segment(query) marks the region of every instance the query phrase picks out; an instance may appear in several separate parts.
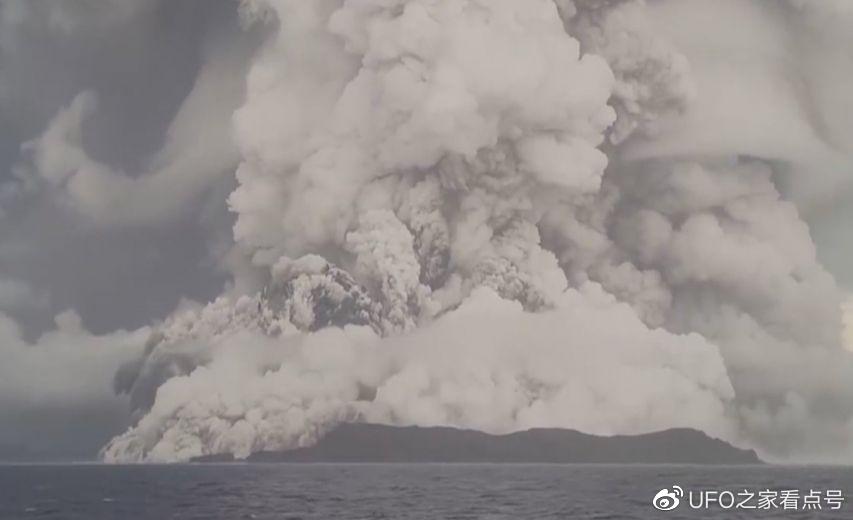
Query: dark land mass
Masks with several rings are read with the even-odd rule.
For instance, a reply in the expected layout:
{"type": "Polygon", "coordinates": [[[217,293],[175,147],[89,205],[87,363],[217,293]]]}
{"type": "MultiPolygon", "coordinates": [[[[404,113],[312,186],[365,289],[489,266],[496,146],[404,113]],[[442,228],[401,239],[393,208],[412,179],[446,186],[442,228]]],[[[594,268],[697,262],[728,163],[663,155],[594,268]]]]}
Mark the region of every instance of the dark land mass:
{"type": "MultiPolygon", "coordinates": [[[[313,446],[285,451],[256,453],[247,458],[249,462],[401,463],[598,463],[633,464],[762,464],[755,451],[740,449],[693,429],[674,429],[639,435],[597,436],[566,429],[534,429],[503,435],[492,435],[478,431],[441,427],[400,427],[370,424],[342,424],[313,446]]],[[[199,457],[195,462],[223,462],[233,460],[231,455],[199,457]]]]}

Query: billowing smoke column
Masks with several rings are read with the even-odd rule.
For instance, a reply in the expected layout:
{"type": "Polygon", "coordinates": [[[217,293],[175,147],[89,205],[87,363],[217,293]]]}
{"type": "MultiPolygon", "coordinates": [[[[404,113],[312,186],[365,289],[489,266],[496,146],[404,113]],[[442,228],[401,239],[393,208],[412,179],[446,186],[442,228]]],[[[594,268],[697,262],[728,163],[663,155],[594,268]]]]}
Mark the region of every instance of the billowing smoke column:
{"type": "Polygon", "coordinates": [[[655,135],[658,119],[684,110],[695,94],[687,59],[652,31],[641,1],[500,0],[258,0],[242,5],[248,24],[260,24],[268,34],[248,73],[246,101],[233,120],[242,159],[230,205],[237,216],[234,237],[247,266],[238,270],[235,289],[203,308],[177,313],[152,334],[143,357],[124,367],[116,377],[117,390],[130,394],[138,422],[101,452],[107,461],[171,461],[224,452],[237,456],[308,445],[342,421],[455,426],[502,432],[541,426],[570,427],[597,434],[636,433],[672,427],[693,427],[737,443],[755,446],[767,457],[818,459],[847,450],[853,429],[853,362],[840,345],[840,291],[816,260],[814,246],[795,206],[779,197],[768,162],[739,156],[620,161],[616,150],[634,135],[655,135]]]}

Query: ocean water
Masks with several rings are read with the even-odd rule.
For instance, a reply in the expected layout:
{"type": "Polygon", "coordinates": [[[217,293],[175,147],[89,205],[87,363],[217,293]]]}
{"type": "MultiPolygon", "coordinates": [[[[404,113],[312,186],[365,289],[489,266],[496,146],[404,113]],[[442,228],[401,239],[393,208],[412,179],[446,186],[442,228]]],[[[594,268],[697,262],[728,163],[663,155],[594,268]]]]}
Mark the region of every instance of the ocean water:
{"type": "MultiPolygon", "coordinates": [[[[163,466],[41,465],[0,467],[0,519],[123,520],[214,519],[324,519],[510,519],[793,518],[853,519],[853,468],[750,466],[743,467],[667,466],[473,464],[212,464],[163,466]],[[780,500],[770,509],[757,509],[759,492],[780,494],[785,490],[799,491],[798,509],[784,509],[780,500]],[[652,498],[666,487],[671,493],[675,484],[682,488],[678,508],[660,512],[652,506],[652,498]],[[744,504],[727,508],[703,498],[728,491],[744,504]],[[820,510],[805,510],[805,495],[819,496],[820,510]],[[841,509],[829,509],[839,504],[835,492],[842,494],[841,509]],[[746,501],[749,492],[756,492],[755,500],[746,501]]],[[[728,494],[720,496],[724,506],[729,506],[728,494]]]]}

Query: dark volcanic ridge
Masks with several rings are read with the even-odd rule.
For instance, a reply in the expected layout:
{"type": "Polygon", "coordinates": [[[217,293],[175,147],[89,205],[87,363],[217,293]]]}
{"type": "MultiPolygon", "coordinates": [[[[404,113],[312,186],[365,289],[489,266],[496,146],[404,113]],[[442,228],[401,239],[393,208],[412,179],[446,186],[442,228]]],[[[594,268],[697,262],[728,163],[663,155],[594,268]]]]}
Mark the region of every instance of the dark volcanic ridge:
{"type": "MultiPolygon", "coordinates": [[[[673,429],[638,435],[598,436],[567,429],[534,429],[503,435],[492,435],[484,432],[443,427],[404,427],[356,423],[340,425],[313,446],[278,452],[258,452],[246,459],[250,462],[323,462],[346,463],[598,463],[633,464],[762,464],[754,450],[740,449],[693,429],[673,429]]],[[[222,462],[234,460],[230,455],[199,457],[195,462],[222,462]]]]}

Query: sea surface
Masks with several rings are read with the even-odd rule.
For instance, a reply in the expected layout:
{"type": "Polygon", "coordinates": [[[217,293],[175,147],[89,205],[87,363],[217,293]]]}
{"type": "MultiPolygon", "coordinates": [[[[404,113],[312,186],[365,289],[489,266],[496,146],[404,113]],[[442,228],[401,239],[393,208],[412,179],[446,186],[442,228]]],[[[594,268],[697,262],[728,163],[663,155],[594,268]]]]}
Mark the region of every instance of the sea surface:
{"type": "MultiPolygon", "coordinates": [[[[192,464],[168,466],[44,465],[0,466],[0,519],[122,520],[201,519],[304,519],[510,519],[793,518],[853,519],[853,468],[754,466],[668,466],[473,464],[192,464]],[[798,490],[798,510],[783,509],[779,499],[774,509],[746,509],[748,505],[758,506],[758,492],[780,493],[784,490],[798,490]],[[740,507],[723,508],[713,501],[694,510],[687,502],[691,491],[695,505],[710,493],[728,491],[743,501],[753,491],[757,496],[740,507]],[[652,498],[664,488],[671,490],[676,484],[684,491],[675,510],[659,511],[652,506],[652,498]],[[821,510],[804,510],[804,496],[814,491],[820,496],[821,510]],[[833,497],[838,491],[845,499],[838,510],[827,509],[838,501],[824,502],[826,491],[833,497]]],[[[727,494],[721,500],[728,507],[727,494]]]]}

